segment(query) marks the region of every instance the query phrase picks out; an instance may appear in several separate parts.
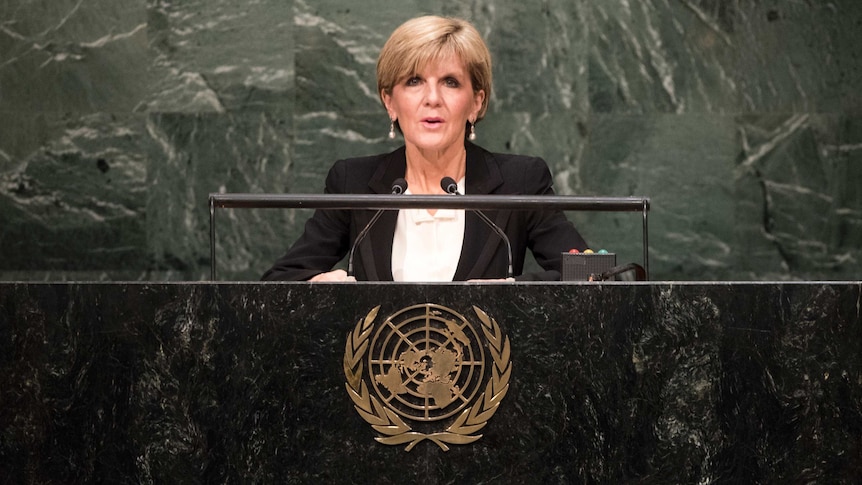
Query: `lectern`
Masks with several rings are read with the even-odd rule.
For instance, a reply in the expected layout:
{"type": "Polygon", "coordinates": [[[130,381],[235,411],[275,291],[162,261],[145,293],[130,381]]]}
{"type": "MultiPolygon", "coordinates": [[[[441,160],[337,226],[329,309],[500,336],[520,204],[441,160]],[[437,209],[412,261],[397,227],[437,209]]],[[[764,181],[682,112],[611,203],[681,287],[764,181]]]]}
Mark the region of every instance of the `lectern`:
{"type": "Polygon", "coordinates": [[[651,483],[854,482],[862,469],[862,364],[861,283],[624,283],[404,284],[208,283],[0,283],[0,475],[11,483],[163,482],[262,483],[651,483]]]}

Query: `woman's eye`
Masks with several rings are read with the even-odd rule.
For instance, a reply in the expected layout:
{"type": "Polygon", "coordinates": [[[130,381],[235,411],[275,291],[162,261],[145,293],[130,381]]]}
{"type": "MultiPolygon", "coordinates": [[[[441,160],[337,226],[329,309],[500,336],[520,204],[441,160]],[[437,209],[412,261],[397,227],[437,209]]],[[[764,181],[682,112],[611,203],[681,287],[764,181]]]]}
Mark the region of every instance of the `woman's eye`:
{"type": "Polygon", "coordinates": [[[420,80],[421,79],[417,76],[413,76],[413,77],[408,78],[405,83],[406,86],[415,86],[419,84],[420,80]]]}
{"type": "Polygon", "coordinates": [[[456,79],[452,78],[447,78],[445,81],[445,85],[448,87],[453,87],[453,88],[461,86],[460,85],[460,84],[456,79]]]}

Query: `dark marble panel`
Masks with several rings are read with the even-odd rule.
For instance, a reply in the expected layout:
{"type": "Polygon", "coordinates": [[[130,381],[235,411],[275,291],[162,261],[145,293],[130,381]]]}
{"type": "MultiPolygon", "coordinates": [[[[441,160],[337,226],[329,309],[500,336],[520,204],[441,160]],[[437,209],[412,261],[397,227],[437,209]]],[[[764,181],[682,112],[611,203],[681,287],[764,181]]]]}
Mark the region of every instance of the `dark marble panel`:
{"type": "Polygon", "coordinates": [[[741,117],[739,121],[740,153],[734,173],[737,203],[736,232],[741,250],[739,265],[744,274],[775,278],[789,278],[801,274],[816,274],[825,279],[854,279],[858,277],[862,251],[862,198],[859,181],[862,177],[862,127],[858,118],[835,115],[766,115],[741,117]]]}
{"type": "MultiPolygon", "coordinates": [[[[737,223],[732,200],[734,182],[731,176],[737,145],[733,118],[691,114],[683,115],[607,115],[592,118],[588,156],[579,173],[584,186],[591,189],[586,195],[647,195],[652,199],[649,219],[651,279],[658,280],[673,278],[692,279],[707,275],[711,279],[737,279],[734,229],[737,223]]],[[[641,228],[639,214],[599,214],[588,214],[582,225],[592,233],[592,243],[622,255],[623,262],[641,262],[641,228]]]]}
{"type": "Polygon", "coordinates": [[[739,89],[735,66],[735,52],[741,48],[733,34],[734,24],[737,20],[735,3],[711,0],[690,0],[678,2],[651,0],[632,2],[625,0],[612,0],[599,2],[588,2],[588,24],[590,28],[589,85],[590,109],[598,113],[734,113],[739,107],[739,89]]]}
{"type": "Polygon", "coordinates": [[[471,17],[486,40],[494,60],[494,91],[489,108],[492,114],[525,112],[537,118],[547,114],[568,113],[575,116],[585,114],[588,108],[586,63],[588,30],[582,2],[556,0],[548,2],[505,2],[483,5],[473,10],[471,17]]]}
{"type": "MultiPolygon", "coordinates": [[[[44,279],[126,280],[145,279],[200,279],[209,277],[209,233],[208,194],[214,192],[283,192],[290,186],[291,148],[289,125],[285,120],[263,113],[190,115],[181,114],[141,115],[34,116],[0,134],[0,141],[18,160],[10,161],[0,179],[0,212],[4,220],[0,241],[1,253],[15,256],[0,259],[0,271],[5,279],[23,280],[44,279]]],[[[221,220],[219,245],[223,274],[228,279],[258,279],[265,261],[272,260],[285,249],[283,228],[295,225],[295,215],[289,212],[265,211],[252,214],[227,214],[221,220]]]]}
{"type": "Polygon", "coordinates": [[[741,111],[768,112],[859,111],[860,97],[854,88],[862,79],[862,71],[854,47],[860,40],[858,29],[862,16],[862,5],[852,0],[829,2],[729,2],[710,0],[692,0],[677,2],[657,1],[635,1],[592,2],[589,17],[591,26],[590,83],[589,88],[591,108],[598,112],[677,112],[737,113],[741,111]]]}
{"type": "Polygon", "coordinates": [[[251,2],[238,2],[230,0],[187,0],[176,2],[147,0],[149,45],[153,61],[151,67],[154,83],[150,95],[137,109],[152,112],[205,112],[250,111],[266,112],[282,116],[293,111],[294,63],[294,24],[293,1],[267,0],[251,2]]]}
{"type": "Polygon", "coordinates": [[[141,0],[104,0],[100,1],[50,0],[25,1],[11,0],[0,4],[0,97],[0,110],[26,112],[128,112],[148,93],[146,32],[147,24],[145,9],[141,0]]]}
{"type": "Polygon", "coordinates": [[[744,110],[758,112],[798,113],[839,112],[858,114],[862,108],[862,96],[856,88],[862,81],[862,69],[856,47],[862,39],[859,28],[862,23],[862,4],[853,0],[842,0],[826,2],[786,2],[770,0],[759,2],[740,2],[734,6],[737,16],[735,39],[738,62],[735,76],[739,89],[744,110]]]}
{"type": "Polygon", "coordinates": [[[859,312],[860,284],[610,284],[530,285],[264,284],[0,285],[0,424],[0,473],[17,482],[156,482],[197,481],[211,482],[364,483],[371,477],[381,483],[479,483],[503,481],[511,483],[717,483],[790,482],[851,483],[862,471],[862,316],[859,312]],[[377,304],[382,318],[410,304],[439,303],[467,315],[474,304],[491,314],[512,341],[510,390],[476,442],[443,451],[430,441],[421,442],[411,451],[374,442],[375,431],[356,413],[345,388],[342,360],[347,333],[377,304]]]}
{"type": "Polygon", "coordinates": [[[0,146],[7,147],[14,159],[5,164],[0,176],[0,217],[4,221],[0,239],[0,271],[24,271],[36,272],[41,270],[109,272],[126,268],[129,261],[142,261],[146,252],[146,233],[145,204],[148,140],[140,135],[146,130],[143,116],[96,114],[80,116],[69,115],[31,114],[0,133],[0,146]]]}
{"type": "MultiPolygon", "coordinates": [[[[159,146],[159,152],[153,154],[148,173],[149,190],[147,194],[147,237],[154,270],[169,270],[177,272],[173,279],[205,279],[209,277],[209,222],[208,195],[215,192],[279,193],[289,189],[292,175],[290,127],[286,120],[264,113],[249,112],[240,114],[168,114],[152,115],[149,119],[149,133],[159,146]]],[[[260,211],[255,213],[220,212],[218,238],[224,278],[258,279],[261,273],[262,261],[270,261],[284,249],[284,228],[293,224],[294,213],[287,211],[260,211]]]]}

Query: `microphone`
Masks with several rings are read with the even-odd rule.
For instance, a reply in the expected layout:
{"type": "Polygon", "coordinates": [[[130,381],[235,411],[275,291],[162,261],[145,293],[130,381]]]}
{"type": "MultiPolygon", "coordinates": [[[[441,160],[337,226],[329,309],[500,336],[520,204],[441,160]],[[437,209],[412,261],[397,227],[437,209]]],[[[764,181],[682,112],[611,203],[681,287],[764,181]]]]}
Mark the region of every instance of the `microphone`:
{"type": "MultiPolygon", "coordinates": [[[[487,225],[505,242],[508,253],[507,279],[513,277],[513,265],[512,250],[510,240],[500,227],[484,214],[481,210],[475,209],[468,209],[472,211],[487,225]]],[[[453,195],[461,195],[458,191],[457,182],[452,178],[447,176],[441,179],[441,188],[447,193],[453,195]]]]}
{"type": "MultiPolygon", "coordinates": [[[[357,248],[360,243],[366,236],[369,231],[385,210],[381,209],[375,213],[371,219],[357,236],[349,252],[348,261],[347,276],[351,277],[354,276],[354,255],[357,248]]],[[[403,178],[398,178],[393,183],[390,194],[395,195],[402,195],[406,190],[408,185],[406,180],[403,178]]]]}
{"type": "Polygon", "coordinates": [[[447,176],[441,179],[441,186],[446,193],[452,195],[460,195],[458,189],[456,181],[452,178],[447,176]]]}
{"type": "Polygon", "coordinates": [[[589,281],[604,281],[609,280],[617,276],[630,272],[634,272],[634,281],[646,281],[646,274],[645,270],[641,265],[634,263],[627,263],[629,264],[615,266],[604,272],[599,274],[591,274],[589,277],[589,281]]]}

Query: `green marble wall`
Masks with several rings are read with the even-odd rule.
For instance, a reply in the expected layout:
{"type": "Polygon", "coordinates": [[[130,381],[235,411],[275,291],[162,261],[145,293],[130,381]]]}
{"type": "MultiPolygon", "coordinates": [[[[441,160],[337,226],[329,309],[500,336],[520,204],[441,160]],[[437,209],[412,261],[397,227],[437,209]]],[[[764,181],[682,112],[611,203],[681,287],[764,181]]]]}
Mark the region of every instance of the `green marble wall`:
{"type": "MultiPolygon", "coordinates": [[[[486,37],[495,58],[495,89],[488,118],[478,125],[479,143],[492,150],[542,155],[555,171],[558,191],[565,194],[651,197],[651,265],[653,280],[859,279],[862,248],[862,64],[858,52],[862,31],[862,3],[852,0],[822,2],[691,0],[409,1],[201,0],[5,0],[0,9],[0,280],[198,280],[209,276],[208,195],[211,191],[320,193],[325,172],[336,158],[388,151],[396,145],[387,139],[388,121],[374,91],[375,54],[391,30],[408,17],[429,13],[469,17],[486,37]]],[[[256,279],[296,236],[307,213],[300,211],[219,211],[219,271],[224,279],[256,279]]],[[[617,251],[623,261],[640,261],[640,220],[636,214],[571,214],[591,244],[617,251]]]]}

